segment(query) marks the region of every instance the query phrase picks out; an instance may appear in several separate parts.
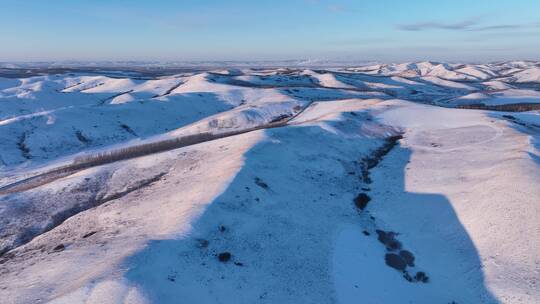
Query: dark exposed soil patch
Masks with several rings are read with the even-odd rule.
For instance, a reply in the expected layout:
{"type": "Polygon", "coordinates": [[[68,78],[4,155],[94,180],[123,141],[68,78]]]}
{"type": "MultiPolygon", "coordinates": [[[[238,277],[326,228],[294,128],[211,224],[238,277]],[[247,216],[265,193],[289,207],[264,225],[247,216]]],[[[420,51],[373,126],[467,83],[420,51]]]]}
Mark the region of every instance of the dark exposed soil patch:
{"type": "Polygon", "coordinates": [[[270,123],[273,123],[282,121],[287,119],[291,117],[290,115],[283,114],[271,120],[270,123]]]}
{"type": "Polygon", "coordinates": [[[368,195],[364,193],[360,193],[354,200],[355,206],[361,210],[364,210],[368,203],[371,199],[368,195]]]}
{"type": "Polygon", "coordinates": [[[124,130],[130,134],[134,136],[138,136],[134,130],[132,128],[125,124],[120,124],[120,127],[124,130]]]}
{"type": "Polygon", "coordinates": [[[75,130],[75,134],[77,138],[81,143],[86,144],[90,143],[91,142],[90,139],[89,139],[85,136],[83,134],[80,130],[77,130],[76,132],[75,130]]]}
{"type": "Polygon", "coordinates": [[[255,177],[254,181],[256,185],[257,185],[262,188],[267,190],[268,188],[269,190],[269,186],[263,181],[258,177],[255,177]]]}
{"type": "Polygon", "coordinates": [[[101,100],[100,103],[100,105],[102,105],[106,103],[106,102],[114,99],[115,98],[125,94],[131,93],[134,90],[130,90],[122,92],[121,92],[106,98],[101,100]]]}
{"type": "Polygon", "coordinates": [[[223,252],[218,254],[218,259],[220,262],[224,262],[224,263],[228,262],[231,258],[231,253],[227,252],[223,252]]]}
{"type": "Polygon", "coordinates": [[[97,202],[99,206],[100,205],[112,200],[118,199],[134,191],[139,190],[148,186],[160,180],[163,176],[167,174],[167,172],[162,172],[150,178],[146,179],[140,181],[134,185],[129,187],[125,190],[120,192],[117,192],[111,195],[102,198],[97,202]]]}
{"type": "Polygon", "coordinates": [[[414,262],[415,258],[413,254],[409,251],[405,250],[401,250],[399,253],[400,257],[401,257],[404,259],[408,266],[414,267],[414,262]]]}
{"type": "Polygon", "coordinates": [[[424,272],[420,271],[416,273],[414,278],[415,280],[420,282],[427,283],[429,282],[429,278],[424,272]]]}
{"type": "Polygon", "coordinates": [[[97,231],[93,231],[91,232],[90,232],[84,235],[82,238],[87,238],[95,234],[96,232],[97,234],[97,231]]]}
{"type": "Polygon", "coordinates": [[[370,173],[369,171],[375,167],[382,161],[383,157],[387,154],[397,145],[399,140],[403,138],[400,134],[395,136],[392,136],[385,139],[385,143],[379,148],[371,153],[371,155],[362,158],[361,165],[361,173],[363,182],[368,184],[372,182],[370,178],[370,173]]]}
{"type": "Polygon", "coordinates": [[[17,142],[17,146],[20,151],[21,151],[22,157],[26,159],[30,159],[31,158],[30,151],[29,147],[26,144],[27,133],[25,132],[23,132],[19,138],[17,142]]]}
{"type": "Polygon", "coordinates": [[[401,242],[394,238],[399,234],[390,231],[388,232],[381,230],[376,230],[378,237],[379,242],[380,242],[386,246],[387,250],[391,251],[400,250],[402,246],[401,242]]]}
{"type": "Polygon", "coordinates": [[[404,259],[400,256],[396,254],[392,253],[387,253],[385,256],[385,262],[388,266],[401,271],[405,270],[405,269],[407,265],[404,259]]]}
{"type": "Polygon", "coordinates": [[[182,80],[181,82],[180,80],[179,82],[167,90],[164,94],[160,95],[153,96],[152,98],[156,98],[166,96],[171,94],[172,92],[173,91],[179,87],[179,86],[183,84],[182,80]]]}
{"type": "Polygon", "coordinates": [[[60,244],[55,247],[53,249],[54,252],[59,252],[65,250],[65,245],[61,244],[60,244]]]}

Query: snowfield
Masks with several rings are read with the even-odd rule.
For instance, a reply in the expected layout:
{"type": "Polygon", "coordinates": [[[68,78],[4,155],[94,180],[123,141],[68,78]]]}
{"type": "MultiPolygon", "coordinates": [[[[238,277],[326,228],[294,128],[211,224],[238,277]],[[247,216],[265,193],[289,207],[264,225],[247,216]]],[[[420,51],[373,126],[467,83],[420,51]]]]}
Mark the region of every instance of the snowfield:
{"type": "MultiPolygon", "coordinates": [[[[477,65],[425,62],[341,67],[242,68],[184,72],[165,75],[126,70],[97,73],[74,69],[62,74],[40,72],[29,77],[0,79],[0,303],[398,303],[540,303],[540,67],[540,62],[519,61],[477,65]]],[[[16,74],[15,68],[5,67],[6,75],[16,74]]]]}

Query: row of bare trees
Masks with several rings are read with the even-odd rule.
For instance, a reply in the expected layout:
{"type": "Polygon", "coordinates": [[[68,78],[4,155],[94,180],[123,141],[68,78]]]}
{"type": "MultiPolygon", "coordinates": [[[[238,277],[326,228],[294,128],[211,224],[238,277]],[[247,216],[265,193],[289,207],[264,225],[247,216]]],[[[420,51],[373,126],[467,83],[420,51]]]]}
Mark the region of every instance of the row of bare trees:
{"type": "Polygon", "coordinates": [[[226,134],[214,134],[207,132],[203,133],[192,135],[142,144],[127,147],[114,150],[101,152],[94,154],[77,157],[72,165],[72,169],[80,169],[83,167],[90,167],[104,164],[126,159],[134,158],[150,154],[166,151],[191,145],[222,137],[226,134]]]}
{"type": "Polygon", "coordinates": [[[530,111],[535,110],[540,110],[540,103],[517,103],[513,104],[490,105],[480,104],[472,104],[458,105],[457,108],[470,109],[490,110],[495,111],[518,112],[530,111]]]}

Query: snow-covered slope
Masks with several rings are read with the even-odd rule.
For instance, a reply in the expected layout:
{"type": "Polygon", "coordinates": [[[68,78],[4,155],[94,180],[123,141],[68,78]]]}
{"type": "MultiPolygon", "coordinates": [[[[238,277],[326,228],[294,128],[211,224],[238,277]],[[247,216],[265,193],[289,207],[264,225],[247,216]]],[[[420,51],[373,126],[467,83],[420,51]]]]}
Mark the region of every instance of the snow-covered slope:
{"type": "Polygon", "coordinates": [[[511,73],[511,81],[513,81],[519,83],[540,83],[540,67],[536,66],[531,66],[533,67],[526,67],[524,70],[516,69],[511,73]]]}
{"type": "Polygon", "coordinates": [[[130,76],[130,72],[100,75],[85,73],[55,74],[16,79],[0,78],[0,298],[2,303],[261,303],[536,303],[540,302],[540,220],[539,192],[540,172],[539,116],[535,107],[540,103],[534,62],[511,62],[482,65],[422,62],[325,69],[237,69],[187,73],[144,79],[130,76]],[[524,104],[528,112],[497,112],[500,108],[521,111],[524,104]],[[103,156],[105,161],[89,162],[91,155],[103,156]]]}

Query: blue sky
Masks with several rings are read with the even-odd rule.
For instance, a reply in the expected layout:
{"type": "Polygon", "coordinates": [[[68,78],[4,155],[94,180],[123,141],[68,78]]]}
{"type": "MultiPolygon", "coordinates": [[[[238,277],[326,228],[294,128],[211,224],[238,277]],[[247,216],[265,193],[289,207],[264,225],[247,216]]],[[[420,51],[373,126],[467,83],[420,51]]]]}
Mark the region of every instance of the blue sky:
{"type": "Polygon", "coordinates": [[[480,61],[515,59],[540,59],[540,1],[536,0],[429,0],[344,0],[340,1],[312,0],[229,0],[225,1],[199,0],[158,1],[126,0],[57,0],[51,1],[29,0],[0,0],[0,61],[81,60],[261,60],[306,59],[402,61],[411,60],[480,61]]]}

